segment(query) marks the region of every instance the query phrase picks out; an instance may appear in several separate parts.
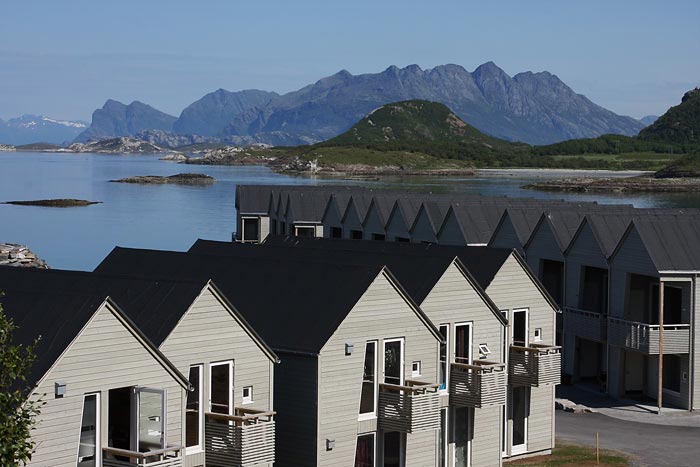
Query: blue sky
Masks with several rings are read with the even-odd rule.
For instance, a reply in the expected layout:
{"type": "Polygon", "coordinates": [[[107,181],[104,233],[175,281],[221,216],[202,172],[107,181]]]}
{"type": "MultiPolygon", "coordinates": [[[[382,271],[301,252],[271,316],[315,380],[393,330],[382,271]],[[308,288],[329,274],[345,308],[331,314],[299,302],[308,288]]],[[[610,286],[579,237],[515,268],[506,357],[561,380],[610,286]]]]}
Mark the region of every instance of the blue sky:
{"type": "Polygon", "coordinates": [[[663,112],[680,101],[683,92],[700,84],[700,2],[696,0],[647,1],[589,0],[582,2],[534,0],[526,1],[363,1],[237,1],[52,1],[4,0],[0,6],[0,119],[30,113],[89,121],[91,112],[110,97],[127,103],[137,99],[176,116],[189,103],[218,88],[233,90],[256,88],[286,93],[344,68],[355,74],[380,71],[391,65],[403,66],[415,63],[424,68],[455,62],[470,70],[491,59],[511,75],[528,70],[553,72],[577,91],[615,112],[639,117],[663,112]]]}

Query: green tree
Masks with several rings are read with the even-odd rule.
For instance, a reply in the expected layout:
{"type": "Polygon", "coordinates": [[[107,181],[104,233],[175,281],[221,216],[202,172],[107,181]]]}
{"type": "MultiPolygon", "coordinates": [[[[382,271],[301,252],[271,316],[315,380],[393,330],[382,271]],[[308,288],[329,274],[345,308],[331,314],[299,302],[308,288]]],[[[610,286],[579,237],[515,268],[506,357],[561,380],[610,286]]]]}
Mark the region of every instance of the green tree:
{"type": "Polygon", "coordinates": [[[14,324],[12,319],[7,316],[0,305],[0,466],[22,466],[27,464],[31,459],[34,449],[34,443],[30,436],[31,429],[35,426],[37,419],[44,402],[40,400],[33,400],[29,398],[33,388],[28,382],[29,370],[36,358],[35,349],[38,343],[38,339],[31,345],[13,345],[13,332],[18,328],[14,324]]]}

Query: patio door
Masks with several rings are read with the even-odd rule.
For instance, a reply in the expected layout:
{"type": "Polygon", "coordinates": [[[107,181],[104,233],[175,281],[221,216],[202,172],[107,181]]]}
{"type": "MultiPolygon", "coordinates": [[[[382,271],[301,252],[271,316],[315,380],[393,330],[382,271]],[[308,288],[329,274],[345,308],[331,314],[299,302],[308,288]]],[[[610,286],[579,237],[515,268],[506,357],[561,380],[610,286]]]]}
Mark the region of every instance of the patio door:
{"type": "Polygon", "coordinates": [[[511,330],[512,334],[512,344],[516,346],[527,347],[529,344],[529,340],[528,336],[529,332],[528,327],[529,327],[528,320],[528,310],[524,309],[525,310],[513,310],[512,314],[513,314],[511,330]]]}
{"type": "Polygon", "coordinates": [[[396,385],[404,385],[404,342],[402,338],[399,339],[390,339],[384,341],[384,383],[396,385]]]}
{"type": "Polygon", "coordinates": [[[471,323],[455,324],[455,339],[454,360],[456,363],[471,364],[472,360],[472,327],[471,323]]]}
{"type": "Polygon", "coordinates": [[[530,391],[530,387],[515,387],[510,390],[511,424],[511,438],[512,444],[511,455],[517,455],[527,452],[528,422],[530,391]]]}
{"type": "Polygon", "coordinates": [[[233,415],[233,362],[230,361],[215,363],[210,364],[209,381],[209,412],[228,415],[233,415]]]}
{"type": "Polygon", "coordinates": [[[135,403],[131,406],[135,412],[134,416],[135,426],[131,432],[137,434],[133,441],[135,445],[133,450],[140,452],[145,452],[162,449],[166,447],[166,406],[166,395],[165,390],[142,387],[138,387],[134,388],[135,403]]]}

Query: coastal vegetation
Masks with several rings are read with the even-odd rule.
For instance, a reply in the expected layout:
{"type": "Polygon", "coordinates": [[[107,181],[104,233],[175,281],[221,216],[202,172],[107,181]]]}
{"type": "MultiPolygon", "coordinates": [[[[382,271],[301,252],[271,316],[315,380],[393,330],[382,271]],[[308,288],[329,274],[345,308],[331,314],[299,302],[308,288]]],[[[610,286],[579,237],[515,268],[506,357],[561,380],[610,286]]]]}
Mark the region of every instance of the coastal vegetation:
{"type": "Polygon", "coordinates": [[[43,199],[39,200],[23,200],[7,201],[2,204],[25,206],[54,207],[61,208],[90,206],[88,205],[99,204],[102,202],[96,201],[92,201],[77,199],[43,199]]]}

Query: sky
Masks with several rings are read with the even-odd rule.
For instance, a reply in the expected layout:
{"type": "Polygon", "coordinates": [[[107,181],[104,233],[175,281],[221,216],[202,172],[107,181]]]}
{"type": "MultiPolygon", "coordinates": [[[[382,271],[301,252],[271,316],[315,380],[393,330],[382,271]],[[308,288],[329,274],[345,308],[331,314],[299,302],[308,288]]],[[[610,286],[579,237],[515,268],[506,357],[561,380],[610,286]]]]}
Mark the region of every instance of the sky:
{"type": "Polygon", "coordinates": [[[484,62],[493,61],[511,75],[524,71],[552,71],[577,92],[614,112],[637,117],[662,114],[669,106],[677,104],[684,92],[700,84],[700,0],[633,1],[616,0],[575,2],[566,0],[434,1],[297,0],[155,1],[3,0],[0,6],[0,118],[6,119],[28,113],[89,121],[92,112],[110,98],[128,103],[136,99],[177,116],[186,105],[219,88],[233,91],[254,88],[282,92],[292,91],[345,68],[353,74],[379,72],[390,65],[405,66],[413,63],[425,68],[447,63],[456,63],[471,71],[484,62]]]}

